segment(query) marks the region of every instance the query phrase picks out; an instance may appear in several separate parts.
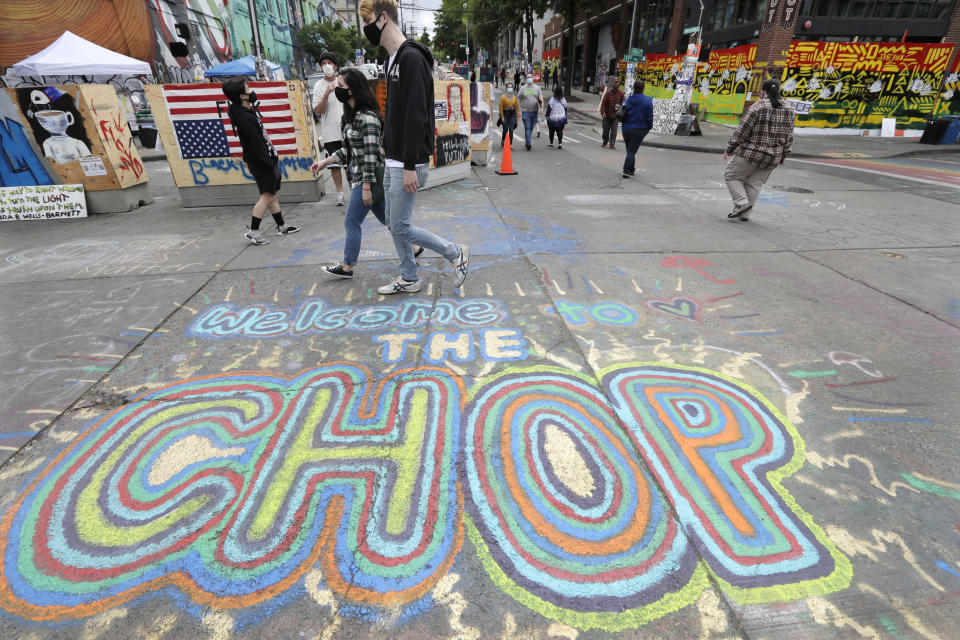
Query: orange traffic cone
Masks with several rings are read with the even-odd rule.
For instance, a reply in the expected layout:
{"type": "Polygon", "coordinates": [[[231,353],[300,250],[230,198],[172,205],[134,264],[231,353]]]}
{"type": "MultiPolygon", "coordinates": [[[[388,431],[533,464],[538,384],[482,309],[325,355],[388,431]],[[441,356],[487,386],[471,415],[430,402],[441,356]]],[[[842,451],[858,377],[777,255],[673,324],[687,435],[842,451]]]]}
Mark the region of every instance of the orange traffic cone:
{"type": "Polygon", "coordinates": [[[507,135],[503,148],[500,169],[494,172],[500,175],[516,175],[519,173],[513,169],[512,164],[512,150],[511,152],[513,134],[510,131],[507,135]]]}

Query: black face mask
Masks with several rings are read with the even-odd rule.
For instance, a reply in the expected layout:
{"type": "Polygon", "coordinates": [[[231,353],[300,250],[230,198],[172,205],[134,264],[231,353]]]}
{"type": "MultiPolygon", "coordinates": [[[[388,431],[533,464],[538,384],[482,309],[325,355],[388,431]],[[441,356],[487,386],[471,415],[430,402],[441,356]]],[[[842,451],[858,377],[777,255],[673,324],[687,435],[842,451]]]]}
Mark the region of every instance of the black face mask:
{"type": "Polygon", "coordinates": [[[351,96],[349,90],[338,86],[334,90],[335,96],[339,102],[343,103],[347,103],[351,96]]]}
{"type": "Polygon", "coordinates": [[[376,20],[372,23],[365,25],[363,30],[366,37],[374,46],[379,46],[381,39],[383,29],[376,26],[376,20]]]}
{"type": "Polygon", "coordinates": [[[255,105],[258,103],[258,99],[257,95],[255,91],[251,91],[248,95],[247,99],[252,104],[250,105],[255,105]]]}

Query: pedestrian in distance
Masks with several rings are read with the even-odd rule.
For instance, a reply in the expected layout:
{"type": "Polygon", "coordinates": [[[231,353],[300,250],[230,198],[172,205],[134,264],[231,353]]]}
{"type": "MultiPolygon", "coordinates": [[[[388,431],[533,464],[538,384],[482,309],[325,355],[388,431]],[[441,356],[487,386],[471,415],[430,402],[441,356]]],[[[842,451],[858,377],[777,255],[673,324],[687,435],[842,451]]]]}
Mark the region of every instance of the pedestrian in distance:
{"type": "Polygon", "coordinates": [[[615,149],[615,144],[617,137],[618,122],[616,118],[616,114],[625,99],[624,93],[621,86],[617,84],[607,88],[602,97],[599,108],[600,113],[602,117],[602,147],[609,146],[610,149],[615,149]]]}
{"type": "Polygon", "coordinates": [[[519,111],[519,102],[514,92],[514,88],[511,83],[507,83],[506,92],[501,98],[499,104],[499,123],[502,128],[501,148],[505,145],[505,141],[508,135],[512,144],[514,136],[514,131],[517,125],[517,119],[519,111]]]}
{"type": "MultiPolygon", "coordinates": [[[[321,53],[320,61],[323,77],[316,83],[313,93],[313,111],[320,116],[320,135],[324,149],[328,156],[332,155],[342,147],[341,124],[343,113],[343,105],[335,99],[334,92],[337,84],[338,61],[335,54],[327,51],[321,53]]],[[[337,206],[343,206],[345,201],[341,168],[340,164],[328,164],[337,194],[337,206]]]]}
{"type": "Polygon", "coordinates": [[[521,82],[521,74],[518,67],[515,69],[513,81],[518,93],[521,82]]]}
{"type": "Polygon", "coordinates": [[[727,162],[724,177],[735,207],[728,217],[733,220],[746,221],[758,198],[761,189],[777,165],[782,165],[792,149],[793,140],[794,110],[780,95],[780,83],[775,79],[766,79],[761,86],[763,97],[752,105],[732,135],[725,149],[724,158],[727,162]]]}
{"type": "Polygon", "coordinates": [[[454,286],[459,289],[467,275],[470,255],[467,245],[457,245],[430,232],[412,225],[412,220],[417,190],[426,185],[429,176],[428,163],[435,150],[434,89],[432,73],[433,57],[429,50],[417,41],[406,38],[398,25],[398,0],[360,0],[358,10],[364,24],[363,33],[374,46],[384,46],[389,56],[386,74],[387,94],[383,140],[385,159],[385,217],[400,259],[400,274],[393,282],[378,289],[381,295],[419,291],[421,287],[418,277],[414,249],[415,245],[427,248],[449,260],[454,270],[454,286]]]}
{"type": "MultiPolygon", "coordinates": [[[[344,146],[333,154],[313,164],[311,170],[316,174],[330,164],[335,163],[347,166],[351,189],[351,194],[344,221],[346,233],[343,261],[322,267],[325,272],[338,278],[351,278],[358,260],[362,237],[362,223],[371,209],[379,221],[385,225],[385,206],[384,181],[385,159],[380,143],[383,124],[378,101],[364,74],[356,68],[348,68],[338,74],[335,97],[344,107],[342,134],[344,146]]],[[[421,246],[415,256],[423,251],[421,246]]]]}
{"type": "Polygon", "coordinates": [[[524,125],[525,143],[525,147],[528,152],[532,149],[532,135],[538,121],[538,116],[543,107],[543,96],[540,87],[534,83],[532,74],[527,75],[525,84],[518,86],[517,90],[520,107],[521,117],[524,125]]]}
{"type": "Polygon", "coordinates": [[[499,78],[500,76],[500,83],[505,85],[506,83],[506,70],[503,68],[501,68],[499,78]]]}
{"type": "Polygon", "coordinates": [[[559,67],[555,66],[552,73],[553,85],[555,87],[560,86],[559,79],[559,67]]]}
{"type": "Polygon", "coordinates": [[[276,224],[276,235],[287,235],[299,231],[300,227],[285,224],[277,196],[281,186],[282,177],[276,150],[265,131],[257,108],[258,100],[255,92],[250,90],[243,78],[231,78],[223,83],[222,91],[229,100],[228,114],[234,133],[239,140],[242,148],[243,158],[257,186],[260,196],[253,208],[251,223],[244,237],[255,245],[264,245],[270,243],[260,232],[260,225],[265,212],[269,209],[276,224]]]}
{"type": "Polygon", "coordinates": [[[562,149],[563,134],[564,128],[567,122],[567,102],[563,95],[563,91],[561,87],[557,86],[554,90],[554,94],[548,102],[545,115],[549,131],[549,147],[553,148],[554,135],[556,134],[558,142],[557,149],[562,149]]]}
{"type": "Polygon", "coordinates": [[[642,80],[637,80],[634,85],[632,95],[627,98],[623,104],[625,112],[622,122],[622,133],[626,149],[626,153],[622,173],[624,179],[635,175],[635,156],[641,144],[653,125],[653,104],[651,99],[644,94],[645,84],[642,80]]]}

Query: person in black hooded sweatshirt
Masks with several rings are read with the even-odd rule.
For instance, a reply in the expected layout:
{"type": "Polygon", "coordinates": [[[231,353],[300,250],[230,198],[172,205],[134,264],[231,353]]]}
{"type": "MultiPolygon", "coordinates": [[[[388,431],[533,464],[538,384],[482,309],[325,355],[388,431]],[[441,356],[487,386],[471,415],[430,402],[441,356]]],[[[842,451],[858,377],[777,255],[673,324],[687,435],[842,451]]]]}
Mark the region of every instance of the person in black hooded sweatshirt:
{"type": "Polygon", "coordinates": [[[467,275],[470,254],[467,245],[458,245],[412,224],[417,189],[426,185],[429,176],[428,165],[435,152],[434,90],[432,72],[434,60],[430,51],[417,41],[405,37],[398,25],[398,6],[396,0],[359,0],[358,11],[364,23],[364,34],[374,46],[382,45],[390,56],[386,69],[387,92],[383,141],[386,168],[384,176],[385,201],[385,215],[400,261],[400,274],[391,283],[378,288],[381,295],[418,292],[420,288],[413,246],[418,245],[441,255],[451,263],[454,271],[453,286],[461,287],[467,275]]]}
{"type": "Polygon", "coordinates": [[[257,185],[260,196],[253,208],[251,224],[245,236],[253,245],[264,245],[270,243],[260,232],[260,224],[265,213],[269,209],[276,224],[276,235],[287,235],[301,230],[298,226],[285,225],[277,195],[281,185],[281,172],[276,151],[264,129],[259,113],[256,108],[257,98],[255,92],[249,90],[244,78],[232,78],[223,83],[222,88],[224,94],[230,101],[228,113],[233,128],[242,146],[244,160],[257,185]]]}

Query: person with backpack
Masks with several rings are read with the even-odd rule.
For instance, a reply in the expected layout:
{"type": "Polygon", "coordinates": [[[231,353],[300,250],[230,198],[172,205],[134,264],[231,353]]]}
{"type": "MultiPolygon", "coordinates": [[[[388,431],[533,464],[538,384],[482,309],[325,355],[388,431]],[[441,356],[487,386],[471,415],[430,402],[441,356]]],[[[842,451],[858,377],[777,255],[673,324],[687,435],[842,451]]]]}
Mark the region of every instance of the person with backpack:
{"type": "Polygon", "coordinates": [[[275,222],[277,235],[286,235],[298,232],[301,227],[285,224],[278,200],[282,177],[277,153],[264,129],[261,117],[256,107],[258,102],[256,92],[249,89],[244,78],[230,78],[222,84],[222,91],[229,101],[228,115],[234,131],[241,144],[244,160],[256,183],[260,196],[253,208],[251,223],[244,237],[254,245],[264,245],[270,243],[260,232],[260,225],[265,212],[269,209],[275,222]]]}
{"type": "Polygon", "coordinates": [[[746,221],[758,198],[761,189],[776,166],[782,165],[792,149],[795,112],[792,107],[780,95],[780,83],[772,78],[764,81],[761,88],[764,96],[751,106],[732,135],[725,148],[724,159],[727,163],[724,176],[735,207],[727,217],[734,220],[746,221]]]}
{"type": "MultiPolygon", "coordinates": [[[[322,267],[325,272],[338,278],[352,278],[359,255],[362,237],[362,223],[371,209],[380,223],[386,225],[384,183],[385,160],[380,141],[383,123],[377,98],[364,74],[355,67],[340,71],[335,89],[335,99],[343,105],[342,132],[343,147],[324,159],[314,163],[311,168],[315,175],[331,164],[347,166],[351,189],[351,194],[344,221],[346,233],[343,261],[322,267]]],[[[423,247],[418,247],[413,256],[423,253],[423,247]]]]}
{"type": "Polygon", "coordinates": [[[429,162],[435,151],[434,89],[432,70],[434,61],[431,52],[416,40],[406,38],[398,25],[398,0],[360,0],[358,8],[366,38],[375,46],[383,45],[389,56],[386,74],[387,93],[383,142],[385,161],[385,217],[400,259],[400,274],[393,282],[377,289],[381,295],[416,292],[421,289],[413,247],[418,245],[440,254],[450,262],[454,270],[454,288],[461,287],[467,275],[470,254],[468,246],[455,244],[424,229],[413,226],[412,221],[417,190],[427,184],[429,162]]]}
{"type": "Polygon", "coordinates": [[[599,110],[602,117],[602,148],[607,146],[611,149],[615,149],[615,143],[617,138],[618,122],[616,118],[617,111],[623,102],[625,97],[622,89],[617,83],[612,86],[608,87],[604,93],[600,103],[599,110]]]}
{"type": "Polygon", "coordinates": [[[643,93],[645,89],[645,83],[641,80],[637,80],[634,85],[632,94],[623,104],[622,133],[626,148],[626,153],[622,172],[623,178],[629,178],[635,174],[635,156],[644,139],[653,126],[653,104],[651,99],[643,93]]]}
{"type": "Polygon", "coordinates": [[[563,89],[558,85],[554,90],[554,94],[548,102],[545,114],[549,132],[549,142],[548,147],[552,147],[555,133],[558,141],[557,149],[562,149],[563,133],[564,128],[567,122],[567,102],[563,95],[563,89]]]}

